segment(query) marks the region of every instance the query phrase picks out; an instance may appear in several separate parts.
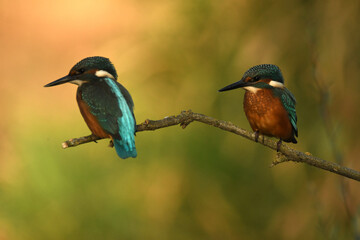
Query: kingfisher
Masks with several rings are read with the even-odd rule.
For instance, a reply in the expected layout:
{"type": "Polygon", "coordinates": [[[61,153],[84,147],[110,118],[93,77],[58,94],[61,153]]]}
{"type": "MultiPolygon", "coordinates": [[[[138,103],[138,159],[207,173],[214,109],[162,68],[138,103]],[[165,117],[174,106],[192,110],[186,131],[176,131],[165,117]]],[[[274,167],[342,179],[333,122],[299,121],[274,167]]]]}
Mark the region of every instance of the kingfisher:
{"type": "Polygon", "coordinates": [[[258,141],[259,134],[278,138],[280,139],[277,143],[277,151],[279,151],[282,141],[288,142],[297,143],[296,137],[298,136],[297,121],[297,117],[295,108],[296,100],[294,96],[284,85],[284,79],[280,69],[278,66],[271,64],[262,64],[249,68],[244,74],[240,81],[231,84],[219,90],[221,92],[239,88],[245,89],[243,105],[246,116],[251,127],[255,133],[255,141],[258,141]]]}
{"type": "Polygon", "coordinates": [[[117,82],[117,73],[113,65],[108,58],[97,56],[84,58],[72,67],[69,74],[55,81],[49,83],[43,87],[50,87],[66,83],[70,83],[78,85],[76,99],[81,113],[92,134],[100,138],[111,138],[111,145],[114,145],[117,153],[120,158],[136,157],[137,153],[135,145],[135,140],[136,122],[133,110],[134,106],[132,98],[127,89],[117,82]]]}

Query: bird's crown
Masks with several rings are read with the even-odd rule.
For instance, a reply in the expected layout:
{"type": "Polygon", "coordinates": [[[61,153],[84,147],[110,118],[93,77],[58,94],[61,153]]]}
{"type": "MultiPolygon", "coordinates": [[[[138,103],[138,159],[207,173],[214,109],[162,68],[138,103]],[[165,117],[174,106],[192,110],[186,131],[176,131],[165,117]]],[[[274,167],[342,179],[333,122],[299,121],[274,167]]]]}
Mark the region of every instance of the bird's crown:
{"type": "Polygon", "coordinates": [[[245,79],[249,77],[254,80],[269,79],[282,83],[284,83],[284,79],[281,72],[280,68],[278,66],[271,64],[260,64],[262,65],[257,65],[247,70],[244,74],[243,79],[245,79]]]}
{"type": "Polygon", "coordinates": [[[78,75],[93,70],[93,72],[96,76],[100,77],[111,76],[115,79],[117,79],[117,73],[114,66],[113,65],[108,58],[98,56],[94,56],[92,57],[88,57],[75,64],[70,71],[69,75],[78,75]]]}

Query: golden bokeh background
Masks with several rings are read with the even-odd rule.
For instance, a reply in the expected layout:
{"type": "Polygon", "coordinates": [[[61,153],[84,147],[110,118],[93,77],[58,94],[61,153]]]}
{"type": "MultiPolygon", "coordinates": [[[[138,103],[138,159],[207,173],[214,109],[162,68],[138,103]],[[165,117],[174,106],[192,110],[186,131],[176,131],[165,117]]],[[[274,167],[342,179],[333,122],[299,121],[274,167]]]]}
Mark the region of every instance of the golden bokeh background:
{"type": "Polygon", "coordinates": [[[353,239],[360,237],[359,208],[360,196],[359,183],[303,164],[285,163],[268,168],[275,156],[273,151],[235,135],[200,123],[192,123],[184,131],[179,127],[171,127],[151,132],[138,133],[136,139],[138,154],[136,159],[120,160],[105,140],[63,150],[60,143],[67,139],[87,135],[89,131],[80,114],[75,99],[76,86],[68,84],[52,88],[42,88],[45,84],[66,75],[72,66],[82,58],[98,55],[110,58],[118,72],[119,80],[132,94],[135,104],[135,115],[139,123],[147,119],[158,119],[190,109],[219,119],[231,121],[243,128],[250,129],[242,109],[243,90],[219,93],[218,89],[238,80],[250,66],[265,63],[277,64],[282,69],[286,85],[296,95],[299,133],[298,144],[291,146],[330,161],[335,161],[355,169],[360,170],[359,110],[360,70],[360,1],[354,1],[223,1],[200,0],[196,1],[134,0],[43,1],[39,0],[23,1],[0,0],[1,88],[0,100],[2,111],[0,125],[0,240],[15,239],[353,239]]]}

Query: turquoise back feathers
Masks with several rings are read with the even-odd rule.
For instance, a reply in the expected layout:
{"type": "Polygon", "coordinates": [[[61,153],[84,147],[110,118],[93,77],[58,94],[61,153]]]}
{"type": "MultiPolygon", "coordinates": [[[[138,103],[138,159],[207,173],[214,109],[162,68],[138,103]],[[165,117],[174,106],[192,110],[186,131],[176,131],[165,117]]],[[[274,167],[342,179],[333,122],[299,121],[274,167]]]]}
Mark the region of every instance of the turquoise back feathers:
{"type": "Polygon", "coordinates": [[[103,129],[112,136],[114,145],[117,153],[121,158],[136,157],[137,155],[135,144],[136,121],[133,112],[133,107],[134,105],[131,97],[127,90],[120,84],[114,80],[109,78],[104,78],[90,84],[84,84],[79,87],[82,93],[82,98],[90,108],[90,112],[94,115],[103,129]]]}
{"type": "Polygon", "coordinates": [[[114,145],[117,153],[121,158],[136,157],[137,153],[135,146],[135,139],[136,123],[135,118],[133,112],[133,103],[130,95],[125,88],[124,88],[118,83],[108,78],[104,78],[105,82],[110,86],[111,90],[115,95],[118,102],[118,106],[122,112],[122,116],[117,118],[117,121],[119,128],[118,132],[120,136],[120,139],[114,139],[114,145]],[[129,100],[129,104],[125,98],[126,95],[129,100]],[[120,91],[122,87],[124,94],[120,91]]]}

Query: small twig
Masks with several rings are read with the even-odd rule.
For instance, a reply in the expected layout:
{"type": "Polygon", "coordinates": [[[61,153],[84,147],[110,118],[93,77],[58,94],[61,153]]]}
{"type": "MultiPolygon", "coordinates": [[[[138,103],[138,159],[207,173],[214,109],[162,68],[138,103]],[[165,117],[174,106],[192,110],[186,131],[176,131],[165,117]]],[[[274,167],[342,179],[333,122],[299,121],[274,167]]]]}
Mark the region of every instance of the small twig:
{"type": "Polygon", "coordinates": [[[90,135],[88,136],[87,136],[76,138],[71,139],[66,141],[62,143],[62,148],[64,149],[69,147],[73,147],[78,145],[90,142],[96,142],[96,140],[98,140],[102,139],[94,135],[90,135]]]}
{"type": "MultiPolygon", "coordinates": [[[[137,132],[146,131],[153,131],[158,129],[181,124],[179,125],[184,128],[193,121],[201,122],[244,137],[255,142],[255,134],[239,127],[230,122],[220,120],[198,113],[194,113],[190,110],[186,111],[182,111],[179,115],[166,117],[160,120],[146,120],[137,126],[137,132]]],[[[280,163],[287,161],[300,162],[309,164],[309,165],[329,171],[360,182],[360,172],[354,170],[340,165],[336,163],[324,160],[313,156],[309,153],[300,152],[284,144],[282,144],[279,151],[282,155],[280,160],[275,160],[272,165],[274,166],[280,163]]],[[[63,148],[72,147],[97,140],[99,140],[99,138],[93,135],[72,139],[67,141],[62,144],[63,148]]],[[[259,141],[259,143],[276,151],[277,149],[277,142],[268,137],[263,136],[263,141],[259,141]]]]}
{"type": "Polygon", "coordinates": [[[274,159],[270,166],[271,167],[273,167],[281,163],[290,161],[291,160],[280,152],[277,152],[276,157],[275,161],[274,159]]]}

